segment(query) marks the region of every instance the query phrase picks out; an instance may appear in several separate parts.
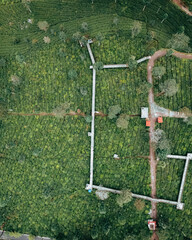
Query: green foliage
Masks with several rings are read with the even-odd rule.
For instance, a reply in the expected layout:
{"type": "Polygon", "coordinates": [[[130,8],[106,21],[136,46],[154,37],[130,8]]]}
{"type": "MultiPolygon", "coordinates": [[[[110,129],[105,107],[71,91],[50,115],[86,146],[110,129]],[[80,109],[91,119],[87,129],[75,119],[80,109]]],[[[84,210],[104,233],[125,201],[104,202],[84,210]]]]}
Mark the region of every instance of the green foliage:
{"type": "Polygon", "coordinates": [[[120,207],[123,207],[124,204],[129,203],[132,199],[132,195],[130,190],[126,189],[127,190],[122,190],[120,195],[118,195],[116,199],[117,203],[120,207]]]}
{"type": "Polygon", "coordinates": [[[5,103],[2,101],[0,101],[0,119],[4,118],[5,116],[6,118],[7,113],[7,109],[5,103]]]}
{"type": "Polygon", "coordinates": [[[81,25],[81,31],[85,32],[88,31],[88,26],[87,22],[83,22],[81,25]]]}
{"type": "Polygon", "coordinates": [[[17,62],[21,64],[22,63],[26,60],[25,59],[23,55],[18,55],[17,53],[16,57],[15,57],[17,62]]]}
{"type": "Polygon", "coordinates": [[[176,79],[170,79],[168,80],[167,80],[159,86],[161,91],[165,93],[165,96],[170,97],[171,97],[176,94],[178,90],[178,86],[175,80],[176,79]]]}
{"type": "Polygon", "coordinates": [[[66,41],[67,37],[66,33],[64,31],[60,31],[59,34],[59,39],[64,42],[66,41]]]}
{"type": "Polygon", "coordinates": [[[117,120],[116,123],[118,128],[125,129],[129,128],[128,127],[128,121],[129,117],[128,119],[127,115],[121,114],[117,120]]]}
{"type": "Polygon", "coordinates": [[[85,121],[88,123],[91,123],[92,121],[92,116],[88,115],[85,117],[85,121]]]}
{"type": "Polygon", "coordinates": [[[121,215],[118,217],[118,223],[122,226],[126,224],[126,220],[125,216],[121,215]]]}
{"type": "Polygon", "coordinates": [[[131,34],[132,38],[136,37],[141,31],[142,30],[142,26],[141,22],[137,21],[134,21],[133,24],[131,31],[132,31],[131,34]]]}
{"type": "Polygon", "coordinates": [[[118,117],[117,116],[117,114],[119,114],[121,110],[121,107],[118,105],[112,105],[114,106],[110,106],[108,110],[108,118],[111,119],[118,117]]]}
{"type": "Polygon", "coordinates": [[[98,229],[96,227],[91,230],[91,235],[92,239],[96,239],[98,236],[98,229]]]}
{"type": "Polygon", "coordinates": [[[107,235],[109,234],[111,227],[109,223],[107,221],[102,227],[104,234],[107,235]]]}
{"type": "Polygon", "coordinates": [[[6,64],[6,60],[4,58],[0,58],[0,67],[4,67],[6,64]]]}
{"type": "Polygon", "coordinates": [[[138,64],[136,60],[135,61],[135,56],[130,56],[128,60],[128,66],[131,71],[132,71],[136,68],[138,64]]]}
{"type": "Polygon", "coordinates": [[[170,47],[176,50],[182,51],[186,51],[188,49],[188,45],[190,40],[190,38],[182,32],[183,33],[179,33],[173,34],[172,38],[168,41],[167,46],[168,47],[170,47]]]}
{"type": "Polygon", "coordinates": [[[166,68],[163,66],[157,66],[153,67],[153,68],[152,72],[154,76],[154,77],[158,77],[160,79],[166,72],[166,68]]]}
{"type": "Polygon", "coordinates": [[[103,63],[101,62],[95,62],[95,64],[93,66],[94,69],[97,70],[102,70],[103,68],[103,63]]]}
{"type": "Polygon", "coordinates": [[[84,86],[80,87],[80,93],[84,96],[86,96],[88,92],[86,87],[82,87],[84,86]]]}
{"type": "Polygon", "coordinates": [[[67,103],[64,103],[59,106],[55,108],[54,108],[52,112],[54,112],[52,113],[56,115],[55,116],[59,118],[63,118],[68,112],[70,108],[70,103],[66,102],[67,103]]]}
{"type": "Polygon", "coordinates": [[[99,206],[99,213],[104,215],[105,213],[106,215],[106,208],[104,202],[101,202],[99,206]]]}
{"type": "Polygon", "coordinates": [[[75,41],[77,41],[81,39],[81,33],[79,32],[77,32],[72,35],[72,39],[75,41]]]}

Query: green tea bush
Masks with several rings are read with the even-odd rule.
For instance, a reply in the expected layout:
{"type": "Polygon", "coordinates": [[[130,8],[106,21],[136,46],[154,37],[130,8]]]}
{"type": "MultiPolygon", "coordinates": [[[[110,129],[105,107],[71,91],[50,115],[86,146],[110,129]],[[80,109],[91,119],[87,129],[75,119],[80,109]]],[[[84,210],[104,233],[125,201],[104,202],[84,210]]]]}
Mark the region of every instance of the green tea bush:
{"type": "Polygon", "coordinates": [[[136,60],[135,61],[135,56],[130,56],[128,59],[128,66],[131,71],[132,71],[136,68],[138,64],[136,60]]]}

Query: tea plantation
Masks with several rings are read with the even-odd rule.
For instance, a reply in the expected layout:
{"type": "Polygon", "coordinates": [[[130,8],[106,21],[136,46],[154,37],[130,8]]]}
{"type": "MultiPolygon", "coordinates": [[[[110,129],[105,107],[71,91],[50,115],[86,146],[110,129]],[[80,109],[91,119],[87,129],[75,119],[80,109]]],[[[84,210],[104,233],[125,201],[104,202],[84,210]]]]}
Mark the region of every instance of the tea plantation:
{"type": "MultiPolygon", "coordinates": [[[[91,47],[96,61],[105,64],[127,63],[129,58],[134,55],[136,59],[151,55],[158,49],[166,47],[168,40],[183,27],[185,34],[191,38],[191,18],[184,14],[169,1],[163,0],[145,2],[141,0],[134,1],[112,0],[30,0],[0,0],[0,139],[0,227],[6,231],[26,233],[60,239],[76,240],[97,239],[107,240],[150,239],[151,233],[147,226],[147,221],[150,217],[151,202],[134,200],[120,208],[116,201],[116,195],[110,194],[108,199],[102,201],[97,198],[94,190],[90,194],[84,189],[89,180],[90,148],[90,138],[87,133],[91,131],[89,118],[91,114],[92,78],[91,61],[86,47],[81,48],[78,40],[84,37],[95,39],[91,47]],[[47,21],[47,27],[42,31],[39,26],[39,21],[47,21]],[[134,30],[134,24],[138,26],[139,30],[134,30]],[[166,12],[169,16],[163,21],[166,12]]],[[[103,113],[95,118],[94,184],[117,189],[129,189],[134,193],[151,196],[149,154],[149,133],[144,120],[140,118],[141,107],[148,107],[147,62],[142,62],[134,69],[105,69],[97,71],[96,94],[96,111],[103,113]],[[117,127],[116,118],[110,120],[107,116],[109,108],[117,104],[121,108],[120,113],[129,116],[127,129],[117,127]],[[118,154],[119,159],[113,158],[114,154],[118,154]]],[[[170,56],[159,59],[155,64],[166,67],[166,72],[162,78],[154,80],[154,89],[156,96],[159,92],[159,84],[169,78],[175,78],[179,86],[177,94],[169,99],[162,95],[154,99],[159,105],[176,111],[183,107],[191,108],[191,60],[180,60],[170,56]]],[[[191,167],[190,165],[184,192],[185,209],[181,211],[167,205],[158,204],[159,233],[167,237],[159,239],[192,239],[191,224],[192,215],[191,196],[191,167]]],[[[183,160],[166,160],[165,165],[157,165],[157,197],[176,201],[184,166],[183,160]]],[[[171,143],[171,153],[185,155],[192,150],[191,127],[181,120],[175,119],[164,119],[163,125],[156,126],[165,131],[171,143]]]]}

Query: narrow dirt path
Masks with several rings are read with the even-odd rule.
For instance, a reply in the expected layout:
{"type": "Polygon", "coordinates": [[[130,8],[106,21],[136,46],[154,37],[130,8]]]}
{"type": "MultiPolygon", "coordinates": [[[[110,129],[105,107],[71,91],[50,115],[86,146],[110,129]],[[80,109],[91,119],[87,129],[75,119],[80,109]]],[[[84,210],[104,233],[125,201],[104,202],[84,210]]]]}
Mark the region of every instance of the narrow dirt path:
{"type": "Polygon", "coordinates": [[[187,15],[192,16],[192,12],[190,11],[189,10],[187,6],[184,6],[181,0],[172,0],[173,3],[178,6],[181,10],[187,14],[187,15]]]}
{"type": "MultiPolygon", "coordinates": [[[[153,105],[155,104],[154,99],[154,94],[153,89],[152,87],[149,91],[148,99],[150,111],[149,119],[151,124],[150,123],[149,135],[150,155],[150,163],[151,183],[151,196],[152,198],[156,198],[156,172],[157,162],[155,156],[155,150],[153,146],[152,140],[152,136],[154,132],[155,128],[156,117],[153,105]]],[[[153,85],[152,70],[157,59],[166,55],[167,51],[167,49],[163,49],[156,52],[155,53],[148,62],[147,69],[147,79],[149,83],[153,85]]],[[[175,51],[174,51],[173,55],[179,58],[192,59],[192,54],[188,54],[175,51]]],[[[153,219],[157,219],[157,204],[152,202],[152,211],[151,216],[153,219]]],[[[154,230],[151,240],[158,240],[158,236],[154,230]]]]}
{"type": "MultiPolygon", "coordinates": [[[[12,112],[7,113],[10,115],[26,116],[51,116],[56,117],[56,114],[54,113],[41,112],[39,113],[24,113],[12,112]]],[[[83,112],[77,112],[71,111],[71,112],[64,114],[63,117],[68,116],[80,116],[84,117],[87,115],[83,112]]],[[[105,114],[102,112],[97,112],[96,111],[95,116],[107,117],[108,115],[109,114],[105,114]]],[[[136,114],[134,115],[127,115],[130,117],[140,117],[140,114],[136,114]]]]}

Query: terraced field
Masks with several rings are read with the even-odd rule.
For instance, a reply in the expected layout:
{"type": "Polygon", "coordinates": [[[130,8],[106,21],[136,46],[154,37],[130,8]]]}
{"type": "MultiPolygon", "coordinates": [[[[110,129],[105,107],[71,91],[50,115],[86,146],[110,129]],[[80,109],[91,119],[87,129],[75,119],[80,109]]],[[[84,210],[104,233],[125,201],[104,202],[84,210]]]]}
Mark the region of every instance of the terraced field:
{"type": "MultiPolygon", "coordinates": [[[[91,64],[86,47],[82,49],[73,34],[80,32],[81,36],[93,39],[92,49],[96,60],[106,64],[127,63],[130,56],[134,56],[138,59],[152,54],[155,50],[166,46],[168,39],[179,30],[179,26],[184,26],[186,34],[191,38],[191,20],[167,0],[155,1],[145,6],[142,1],[99,0],[92,3],[88,0],[59,0],[45,0],[26,3],[19,0],[6,1],[0,0],[0,104],[8,109],[8,114],[0,119],[0,225],[9,231],[54,237],[58,239],[140,239],[149,239],[151,235],[147,226],[151,205],[149,201],[138,203],[135,199],[122,208],[117,205],[115,194],[103,202],[95,197],[95,192],[89,193],[84,188],[89,179],[90,140],[88,136],[91,124],[83,117],[91,115],[92,71],[88,68],[91,64]],[[48,21],[49,27],[47,31],[40,30],[36,24],[40,21],[48,21]],[[141,28],[137,36],[132,37],[133,26],[136,22],[141,28]],[[64,105],[64,112],[69,115],[62,117],[58,112],[64,105]],[[89,25],[87,30],[81,28],[84,21],[89,25]],[[44,42],[44,37],[50,37],[50,44],[44,42]],[[168,18],[162,22],[165,13],[168,13],[168,18]]],[[[111,120],[106,116],[96,116],[95,129],[95,143],[94,180],[95,184],[118,189],[128,189],[135,193],[151,196],[149,160],[149,135],[144,121],[138,116],[130,116],[128,129],[122,130],[116,126],[116,119],[111,120]],[[113,154],[118,154],[119,159],[114,159],[113,154]]],[[[109,106],[120,105],[122,114],[139,115],[141,107],[148,106],[148,95],[146,63],[141,63],[132,72],[128,69],[108,69],[97,71],[96,98],[96,110],[108,115],[109,106]]],[[[157,65],[166,65],[166,73],[160,81],[164,81],[168,77],[174,77],[179,85],[179,92],[169,101],[161,95],[156,101],[161,106],[176,110],[185,106],[191,109],[191,62],[170,57],[159,59],[157,65]]],[[[184,194],[185,210],[181,212],[166,205],[159,206],[159,230],[165,229],[163,223],[168,226],[168,239],[190,239],[192,235],[190,228],[191,214],[190,167],[184,194]]],[[[165,198],[176,199],[183,168],[182,160],[172,160],[166,168],[158,167],[157,178],[157,196],[165,198]]],[[[191,148],[191,128],[180,120],[165,119],[162,127],[171,141],[172,153],[185,155],[191,148]]],[[[159,79],[155,83],[155,90],[158,94],[159,79]]]]}

